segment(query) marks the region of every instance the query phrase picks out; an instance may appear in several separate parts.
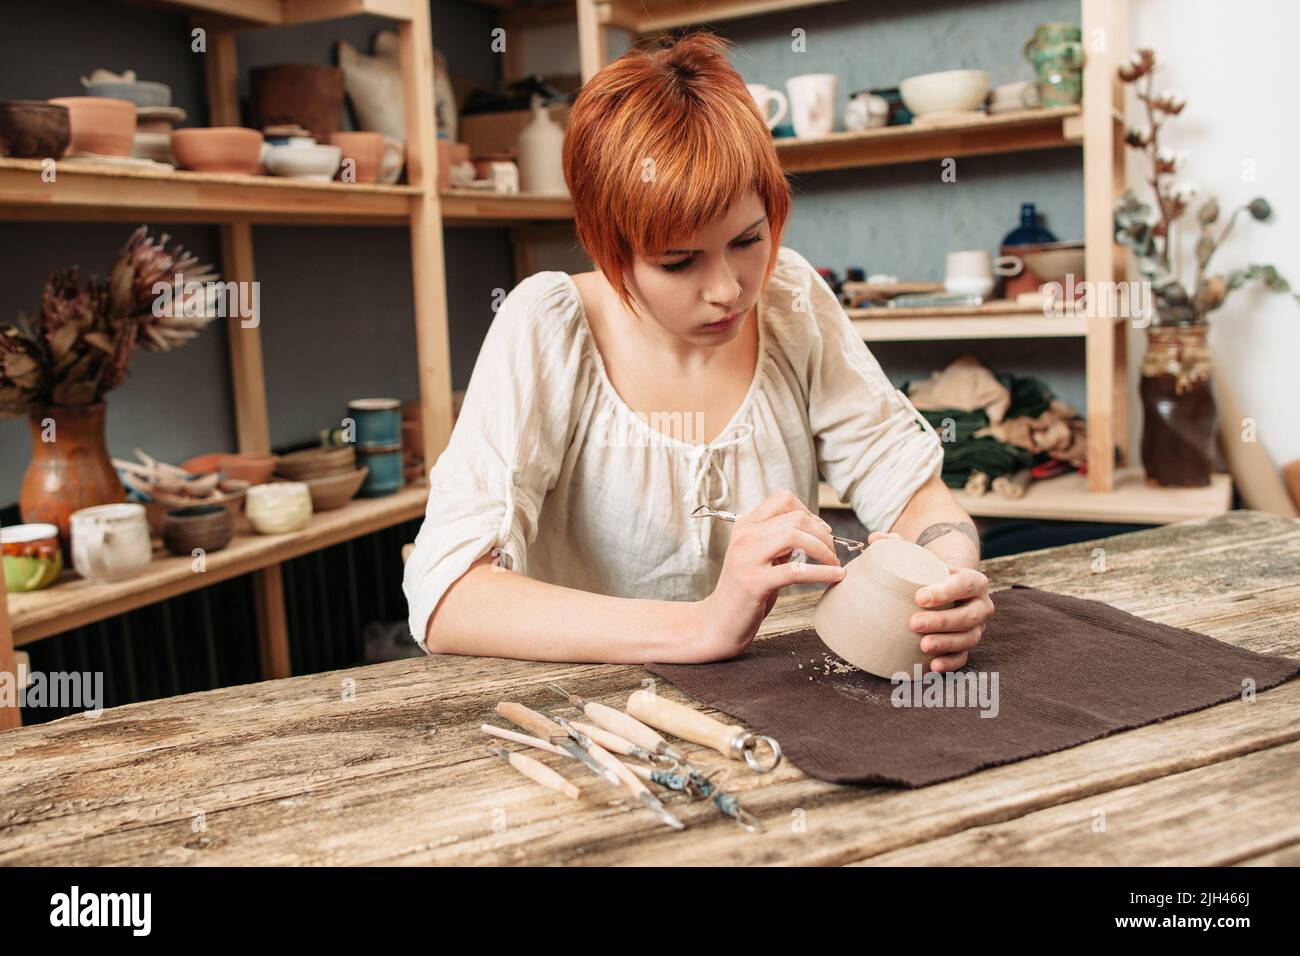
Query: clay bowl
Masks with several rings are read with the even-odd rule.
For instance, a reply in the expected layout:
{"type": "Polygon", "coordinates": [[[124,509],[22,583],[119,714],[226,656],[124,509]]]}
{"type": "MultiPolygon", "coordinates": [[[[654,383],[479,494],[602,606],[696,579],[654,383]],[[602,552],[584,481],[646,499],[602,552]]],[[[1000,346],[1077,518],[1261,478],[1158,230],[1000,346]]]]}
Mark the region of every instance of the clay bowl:
{"type": "Polygon", "coordinates": [[[88,96],[126,99],[141,107],[167,107],[171,105],[172,89],[166,84],[150,81],[110,81],[90,84],[85,86],[88,96]]]}
{"type": "Polygon", "coordinates": [[[159,493],[154,496],[152,501],[143,503],[152,533],[163,534],[167,511],[201,505],[216,504],[224,506],[230,513],[232,519],[237,518],[244,505],[245,498],[250,486],[248,482],[236,479],[224,479],[218,484],[219,494],[199,500],[193,498],[159,493]]]}
{"type": "Polygon", "coordinates": [[[194,457],[182,463],[180,467],[184,470],[193,474],[204,474],[220,470],[220,460],[234,453],[209,453],[194,457]]]}
{"type": "Polygon", "coordinates": [[[171,135],[172,149],[178,161],[184,168],[200,172],[246,174],[258,174],[261,169],[264,139],[259,131],[237,127],[215,127],[211,128],[190,128],[174,130],[171,135]]]}
{"type": "Polygon", "coordinates": [[[293,481],[303,481],[351,472],[356,469],[356,460],[355,447],[350,445],[336,447],[307,449],[282,456],[276,470],[280,476],[293,481]]]}
{"type": "Polygon", "coordinates": [[[227,479],[240,479],[246,481],[251,485],[263,484],[271,479],[279,459],[276,455],[255,453],[242,453],[219,456],[218,468],[227,479]]]}
{"type": "Polygon", "coordinates": [[[942,560],[932,552],[902,539],[886,538],[878,540],[846,565],[846,577],[826,590],[814,613],[813,628],[829,649],[849,663],[866,672],[888,679],[901,672],[913,680],[918,665],[922,676],[929,671],[931,656],[920,648],[921,635],[910,629],[909,620],[921,609],[914,601],[919,588],[945,580],[949,574],[942,560]]]}
{"type": "Polygon", "coordinates": [[[341,507],[355,497],[368,474],[367,467],[362,467],[357,470],[315,478],[310,478],[305,481],[309,489],[314,512],[332,510],[341,507]]]}
{"type": "Polygon", "coordinates": [[[37,101],[0,101],[0,155],[18,158],[59,158],[63,156],[70,140],[69,110],[62,105],[37,101]]]}
{"type": "Polygon", "coordinates": [[[82,96],[50,99],[49,103],[66,107],[69,112],[70,138],[68,153],[73,154],[81,152],[126,157],[131,155],[136,127],[136,105],[128,100],[111,98],[82,96]]]}
{"type": "Polygon", "coordinates": [[[165,513],[162,535],[165,545],[173,554],[189,556],[198,548],[209,553],[222,549],[232,540],[234,533],[234,519],[229,509],[220,504],[201,504],[194,506],[170,510],[165,513]]]}

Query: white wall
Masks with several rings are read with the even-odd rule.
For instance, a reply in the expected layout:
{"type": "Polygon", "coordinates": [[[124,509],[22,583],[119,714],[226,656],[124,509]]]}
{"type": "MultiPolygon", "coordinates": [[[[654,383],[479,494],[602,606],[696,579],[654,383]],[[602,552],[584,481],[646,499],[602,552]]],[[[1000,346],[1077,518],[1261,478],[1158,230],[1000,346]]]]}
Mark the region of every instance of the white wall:
{"type": "MultiPolygon", "coordinates": [[[[1285,0],[1133,0],[1129,33],[1132,48],[1150,46],[1165,65],[1155,89],[1174,89],[1186,97],[1188,106],[1161,131],[1161,146],[1187,153],[1187,165],[1178,175],[1198,183],[1202,195],[1216,194],[1224,212],[1261,194],[1274,208],[1273,220],[1260,224],[1243,214],[1211,265],[1222,272],[1250,262],[1274,264],[1300,291],[1300,188],[1295,161],[1300,152],[1300,131],[1296,100],[1300,87],[1295,38],[1300,31],[1300,4],[1285,0]],[[1255,181],[1243,179],[1253,164],[1255,181]]],[[[1286,295],[1240,289],[1212,317],[1210,340],[1219,369],[1239,395],[1245,415],[1256,420],[1260,442],[1277,466],[1300,457],[1300,303],[1286,295]]],[[[1129,182],[1144,196],[1151,192],[1141,184],[1150,171],[1135,153],[1129,153],[1129,182]]],[[[1191,275],[1194,233],[1189,227],[1179,240],[1186,276],[1191,275]]],[[[1141,333],[1135,333],[1131,350],[1134,380],[1142,352],[1141,333]]],[[[1136,439],[1140,411],[1134,408],[1133,425],[1136,439]]],[[[1132,103],[1129,117],[1142,116],[1132,103]]]]}

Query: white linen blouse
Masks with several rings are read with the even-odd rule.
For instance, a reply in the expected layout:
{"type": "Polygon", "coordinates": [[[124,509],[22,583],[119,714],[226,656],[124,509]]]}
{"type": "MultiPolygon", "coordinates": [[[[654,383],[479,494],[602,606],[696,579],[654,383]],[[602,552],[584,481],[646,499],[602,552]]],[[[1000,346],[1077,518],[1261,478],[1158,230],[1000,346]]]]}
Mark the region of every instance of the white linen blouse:
{"type": "Polygon", "coordinates": [[[690,517],[700,503],[743,515],[779,489],[793,490],[815,513],[820,472],[868,530],[889,530],[915,492],[942,467],[942,445],[934,430],[887,378],[824,279],[795,251],[784,246],[757,309],[759,340],[755,375],[743,402],[722,432],[708,444],[689,441],[693,416],[663,419],[669,437],[627,406],[612,386],[586,318],[577,286],[565,271],[542,271],[520,282],[504,300],[484,339],[453,435],[432,469],[426,516],[403,574],[412,635],[424,651],[427,621],[449,587],[478,559],[500,548],[514,569],[538,580],[612,596],[688,601],[705,598],[716,585],[733,526],[716,519],[690,517]]]}

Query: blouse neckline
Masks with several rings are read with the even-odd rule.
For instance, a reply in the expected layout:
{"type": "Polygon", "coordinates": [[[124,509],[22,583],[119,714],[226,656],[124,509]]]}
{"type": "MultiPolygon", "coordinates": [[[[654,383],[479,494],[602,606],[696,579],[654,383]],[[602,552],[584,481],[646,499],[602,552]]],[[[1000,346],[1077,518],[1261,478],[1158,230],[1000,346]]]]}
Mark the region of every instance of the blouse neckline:
{"type": "Polygon", "coordinates": [[[649,433],[648,437],[653,441],[689,450],[694,449],[700,452],[717,449],[734,443],[736,439],[728,437],[739,425],[749,412],[762,381],[768,346],[768,334],[765,328],[766,310],[764,301],[767,289],[759,294],[755,307],[755,320],[757,325],[758,343],[753,377],[744,398],[729,421],[708,444],[684,442],[671,435],[654,429],[637,413],[628,406],[608,376],[604,360],[590,325],[578,286],[569,272],[561,272],[568,284],[574,297],[581,328],[589,342],[601,382],[608,390],[620,414],[637,422],[639,428],[649,433]]]}

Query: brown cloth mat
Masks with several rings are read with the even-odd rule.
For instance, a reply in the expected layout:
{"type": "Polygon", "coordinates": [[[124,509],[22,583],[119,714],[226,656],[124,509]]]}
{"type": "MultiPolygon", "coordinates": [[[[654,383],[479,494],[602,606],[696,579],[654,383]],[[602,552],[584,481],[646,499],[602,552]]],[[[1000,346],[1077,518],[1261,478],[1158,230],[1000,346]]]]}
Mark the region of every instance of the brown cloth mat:
{"type": "MultiPolygon", "coordinates": [[[[1300,660],[1246,651],[1195,632],[1144,620],[1105,604],[1017,585],[993,594],[996,611],[984,636],[957,675],[964,675],[965,706],[896,706],[891,697],[906,690],[909,703],[918,685],[923,695],[934,678],[897,684],[850,667],[826,647],[811,628],[754,642],[733,660],[700,665],[648,665],[649,672],[667,679],[691,697],[731,715],[752,730],[775,737],[790,760],[806,774],[829,782],[921,786],[957,778],[975,771],[1069,748],[1108,735],[1240,698],[1247,678],[1261,692],[1300,673],[1300,660]],[[981,671],[985,695],[978,696],[981,671]]],[[[949,701],[960,703],[955,687],[949,701]]]]}

